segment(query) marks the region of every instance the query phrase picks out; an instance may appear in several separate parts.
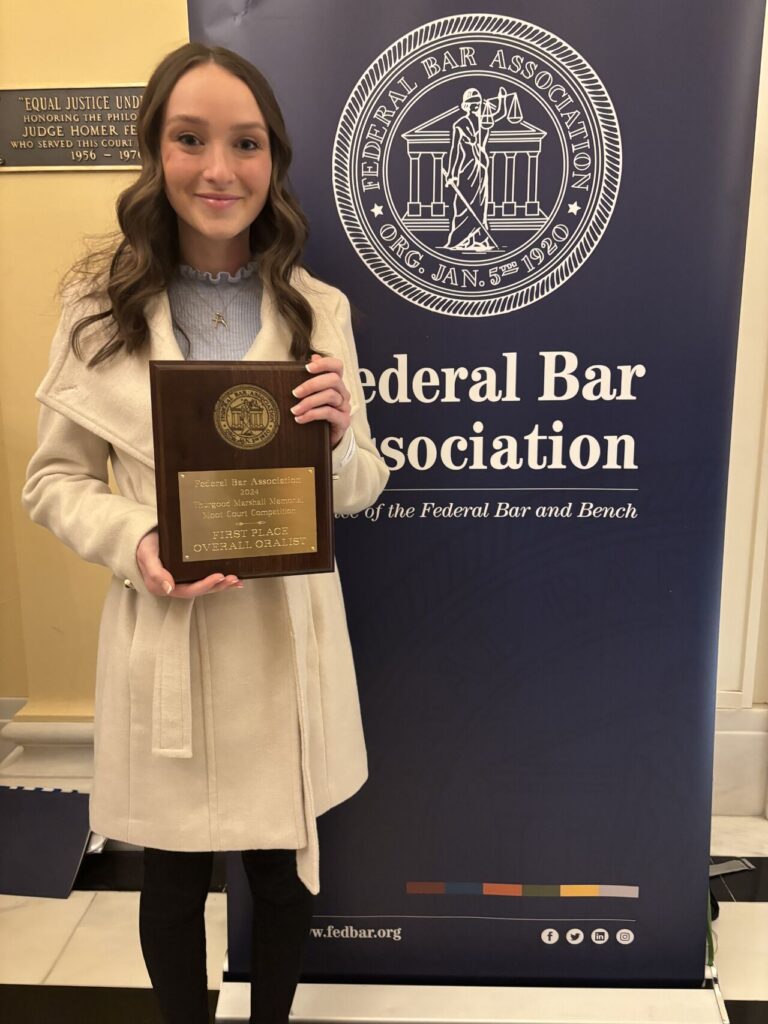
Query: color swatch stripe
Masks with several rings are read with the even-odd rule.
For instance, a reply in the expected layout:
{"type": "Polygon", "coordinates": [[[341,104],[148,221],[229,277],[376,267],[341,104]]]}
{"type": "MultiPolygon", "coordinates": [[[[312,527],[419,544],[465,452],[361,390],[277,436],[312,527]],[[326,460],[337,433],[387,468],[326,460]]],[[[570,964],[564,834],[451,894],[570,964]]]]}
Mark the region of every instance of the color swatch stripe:
{"type": "Polygon", "coordinates": [[[406,890],[407,894],[431,895],[432,894],[445,894],[446,889],[444,882],[406,882],[406,890]]]}
{"type": "Polygon", "coordinates": [[[483,883],[483,894],[488,895],[511,896],[520,896],[524,893],[522,884],[507,883],[483,883]]]}
{"type": "Polygon", "coordinates": [[[447,895],[483,895],[483,883],[450,882],[445,882],[445,891],[447,895]]]}
{"type": "Polygon", "coordinates": [[[564,897],[595,897],[600,895],[600,886],[596,885],[562,885],[560,888],[560,895],[564,897]]]}
{"type": "Polygon", "coordinates": [[[639,886],[606,884],[535,884],[519,883],[408,881],[406,885],[406,893],[410,895],[475,895],[517,897],[560,898],[639,898],[639,886]]]}

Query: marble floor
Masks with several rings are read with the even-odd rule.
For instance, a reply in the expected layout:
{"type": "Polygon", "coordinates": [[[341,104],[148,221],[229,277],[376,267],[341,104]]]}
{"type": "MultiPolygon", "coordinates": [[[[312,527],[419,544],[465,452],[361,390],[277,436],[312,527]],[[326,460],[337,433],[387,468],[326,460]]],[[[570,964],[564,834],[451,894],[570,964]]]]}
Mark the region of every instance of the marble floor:
{"type": "MultiPolygon", "coordinates": [[[[0,896],[0,1017],[4,1024],[65,1024],[71,1020],[86,1024],[161,1024],[153,1003],[137,936],[138,893],[134,891],[98,891],[74,890],[66,900],[0,896]]],[[[713,926],[716,948],[716,965],[732,1024],[768,1024],[768,819],[723,817],[713,819],[711,852],[714,859],[735,856],[758,858],[758,871],[727,876],[712,885],[719,904],[719,916],[713,926]]],[[[226,950],[226,894],[211,892],[207,902],[208,970],[212,1009],[215,1004],[226,950]]]]}

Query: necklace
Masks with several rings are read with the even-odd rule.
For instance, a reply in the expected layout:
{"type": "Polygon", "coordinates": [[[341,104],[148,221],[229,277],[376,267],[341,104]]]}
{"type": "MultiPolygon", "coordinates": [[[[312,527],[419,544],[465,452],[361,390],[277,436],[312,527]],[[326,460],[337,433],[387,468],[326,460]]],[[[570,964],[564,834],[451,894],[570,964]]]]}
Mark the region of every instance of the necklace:
{"type": "Polygon", "coordinates": [[[222,308],[218,309],[214,306],[201,294],[199,290],[195,289],[194,294],[213,314],[211,322],[215,327],[222,326],[227,330],[229,325],[225,315],[229,311],[230,307],[239,294],[239,289],[235,288],[232,294],[226,303],[222,308]]]}
{"type": "Polygon", "coordinates": [[[214,328],[221,326],[228,330],[229,324],[226,315],[236,299],[244,294],[242,286],[255,271],[256,261],[253,259],[233,277],[227,274],[218,274],[217,278],[225,277],[225,282],[216,281],[210,274],[204,275],[190,267],[181,267],[181,277],[186,279],[191,286],[190,291],[192,296],[198,300],[213,314],[210,321],[214,328]],[[205,282],[207,276],[216,298],[220,299],[223,291],[222,284],[228,283],[236,286],[231,289],[232,293],[224,305],[213,305],[205,296],[203,292],[207,286],[205,282]]]}

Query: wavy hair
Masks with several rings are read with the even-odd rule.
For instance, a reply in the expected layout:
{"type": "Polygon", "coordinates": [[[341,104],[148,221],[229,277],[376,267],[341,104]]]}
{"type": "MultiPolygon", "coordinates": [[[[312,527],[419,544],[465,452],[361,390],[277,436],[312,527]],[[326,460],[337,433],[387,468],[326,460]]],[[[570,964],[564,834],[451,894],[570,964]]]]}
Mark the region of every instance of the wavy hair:
{"type": "Polygon", "coordinates": [[[273,294],[279,315],[285,319],[292,333],[291,356],[301,362],[310,357],[314,318],[310,304],[291,283],[292,273],[302,266],[302,254],[308,234],[308,223],[286,179],[293,154],[280,108],[268,82],[253,64],[226,48],[189,43],[167,55],[155,69],[146,87],[138,113],[137,130],[142,168],[136,180],[120,194],[116,204],[119,229],[107,242],[78,261],[65,278],[63,289],[76,291],[84,300],[94,302],[99,310],[79,318],[70,329],[70,344],[77,357],[83,358],[81,342],[92,327],[102,323],[108,328],[107,339],[88,360],[89,367],[106,361],[123,348],[128,353],[140,352],[149,342],[149,328],[145,313],[146,303],[167,288],[180,263],[177,217],[165,194],[160,142],[166,102],[177,81],[188,71],[201,64],[214,63],[243,81],[250,89],[266,120],[271,148],[272,168],[268,199],[250,229],[251,252],[258,256],[261,277],[273,294]]]}

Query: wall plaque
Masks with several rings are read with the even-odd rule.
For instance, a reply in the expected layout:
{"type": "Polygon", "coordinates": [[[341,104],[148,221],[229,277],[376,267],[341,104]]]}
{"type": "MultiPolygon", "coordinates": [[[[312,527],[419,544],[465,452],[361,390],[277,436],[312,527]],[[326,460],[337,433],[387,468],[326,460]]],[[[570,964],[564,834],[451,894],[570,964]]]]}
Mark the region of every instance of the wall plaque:
{"type": "Polygon", "coordinates": [[[10,89],[0,90],[0,171],[80,170],[131,169],[139,166],[137,118],[144,85],[122,85],[66,88],[10,89]]]}

